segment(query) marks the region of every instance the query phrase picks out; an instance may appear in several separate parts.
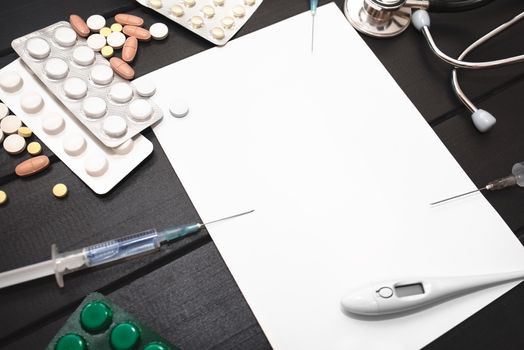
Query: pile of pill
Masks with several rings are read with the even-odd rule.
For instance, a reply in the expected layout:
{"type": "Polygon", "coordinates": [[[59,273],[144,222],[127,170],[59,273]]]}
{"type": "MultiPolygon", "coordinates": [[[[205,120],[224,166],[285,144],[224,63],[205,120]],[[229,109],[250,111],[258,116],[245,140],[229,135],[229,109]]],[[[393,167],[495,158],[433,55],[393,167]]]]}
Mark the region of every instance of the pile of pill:
{"type": "Polygon", "coordinates": [[[159,13],[217,45],[223,45],[234,36],[237,31],[244,25],[262,2],[264,0],[153,0],[136,0],[143,5],[153,9],[159,13]]]}
{"type": "Polygon", "coordinates": [[[134,59],[137,53],[139,41],[148,41],[152,38],[156,40],[161,40],[166,38],[168,34],[168,27],[162,23],[155,23],[148,30],[142,27],[145,21],[140,17],[133,15],[120,13],[114,16],[115,23],[108,25],[106,19],[100,15],[92,15],[85,21],[79,16],[74,14],[70,16],[69,21],[72,27],[77,34],[82,37],[87,38],[87,45],[93,50],[101,53],[103,57],[110,58],[110,65],[116,73],[125,79],[129,80],[133,79],[135,73],[133,68],[129,65],[134,59]],[[121,58],[117,57],[112,57],[118,49],[121,49],[121,58]]]}
{"type": "MultiPolygon", "coordinates": [[[[33,135],[32,130],[23,124],[21,120],[14,114],[9,114],[9,110],[6,105],[0,102],[0,142],[2,142],[3,147],[6,152],[11,155],[16,155],[20,154],[26,150],[32,157],[19,163],[15,168],[15,174],[20,177],[27,177],[41,172],[48,168],[50,164],[50,159],[44,155],[39,155],[42,151],[42,147],[38,141],[27,142],[33,135]]],[[[0,205],[7,203],[7,195],[5,191],[0,191],[0,205]]],[[[64,194],[58,196],[53,188],[53,194],[58,198],[63,198],[67,192],[67,187],[64,194]]],[[[66,185],[60,184],[64,187],[66,185]]]]}

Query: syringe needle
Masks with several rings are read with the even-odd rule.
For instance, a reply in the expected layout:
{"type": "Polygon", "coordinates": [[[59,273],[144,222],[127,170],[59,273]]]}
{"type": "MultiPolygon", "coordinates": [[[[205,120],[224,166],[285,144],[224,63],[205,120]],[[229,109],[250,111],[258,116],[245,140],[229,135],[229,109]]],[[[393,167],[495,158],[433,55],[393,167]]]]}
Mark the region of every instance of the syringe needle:
{"type": "Polygon", "coordinates": [[[464,193],[451,197],[441,200],[431,203],[430,204],[431,206],[445,202],[451,200],[461,197],[477,192],[488,189],[486,188],[488,187],[485,187],[478,189],[464,193]]]}
{"type": "Polygon", "coordinates": [[[217,223],[218,222],[227,220],[241,216],[246,215],[255,211],[253,210],[255,209],[251,210],[237,214],[230,216],[207,222],[203,224],[202,225],[202,226],[206,226],[213,223],[217,223]]]}
{"type": "Polygon", "coordinates": [[[312,12],[312,25],[311,42],[311,52],[313,52],[314,46],[314,31],[315,17],[315,13],[312,12]]]}

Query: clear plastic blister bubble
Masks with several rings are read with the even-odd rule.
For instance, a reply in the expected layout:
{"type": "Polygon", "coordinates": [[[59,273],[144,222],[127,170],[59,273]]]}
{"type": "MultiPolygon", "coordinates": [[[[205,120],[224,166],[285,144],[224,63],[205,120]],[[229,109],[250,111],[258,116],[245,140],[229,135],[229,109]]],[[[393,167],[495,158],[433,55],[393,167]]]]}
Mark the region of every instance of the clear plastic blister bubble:
{"type": "Polygon", "coordinates": [[[151,108],[151,113],[141,119],[131,115],[129,105],[138,99],[145,100],[137,92],[130,82],[113,73],[108,61],[97,52],[88,47],[87,40],[76,35],[68,22],[62,21],[14,40],[11,45],[21,58],[46,86],[72,113],[87,129],[107,147],[117,147],[136,135],[162,118],[162,111],[150,98],[145,99],[151,108]],[[103,126],[106,118],[117,115],[127,123],[125,133],[116,133],[108,132],[103,126]],[[94,98],[102,99],[106,105],[104,113],[95,117],[86,113],[83,102],[94,98]],[[113,98],[111,92],[115,85],[122,87],[126,86],[126,96],[119,98],[113,98]]]}
{"type": "Polygon", "coordinates": [[[142,5],[150,8],[217,45],[223,45],[227,43],[249,19],[256,10],[263,0],[136,0],[142,5]]]}

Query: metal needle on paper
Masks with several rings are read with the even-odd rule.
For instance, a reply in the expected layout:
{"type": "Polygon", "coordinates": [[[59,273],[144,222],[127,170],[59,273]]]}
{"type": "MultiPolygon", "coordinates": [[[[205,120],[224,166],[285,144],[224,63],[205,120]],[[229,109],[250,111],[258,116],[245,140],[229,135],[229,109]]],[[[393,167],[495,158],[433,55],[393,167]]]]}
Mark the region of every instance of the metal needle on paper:
{"type": "Polygon", "coordinates": [[[311,52],[313,52],[314,46],[314,33],[315,19],[316,11],[318,3],[318,0],[310,0],[310,9],[312,16],[312,22],[311,41],[311,52]]]}

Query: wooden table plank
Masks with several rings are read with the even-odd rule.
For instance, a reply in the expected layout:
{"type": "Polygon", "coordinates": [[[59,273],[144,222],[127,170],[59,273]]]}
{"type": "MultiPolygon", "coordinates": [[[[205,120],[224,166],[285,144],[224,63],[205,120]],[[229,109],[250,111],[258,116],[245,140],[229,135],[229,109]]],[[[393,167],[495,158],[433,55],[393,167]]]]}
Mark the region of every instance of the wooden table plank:
{"type": "MultiPolygon", "coordinates": [[[[186,350],[215,349],[269,349],[270,346],[213,243],[209,243],[200,248],[130,284],[111,293],[104,293],[114,302],[125,309],[161,335],[186,350]]],[[[62,326],[69,315],[80,303],[80,299],[56,319],[36,331],[20,334],[16,339],[5,347],[11,349],[24,349],[36,344],[46,344],[62,326]]]]}

